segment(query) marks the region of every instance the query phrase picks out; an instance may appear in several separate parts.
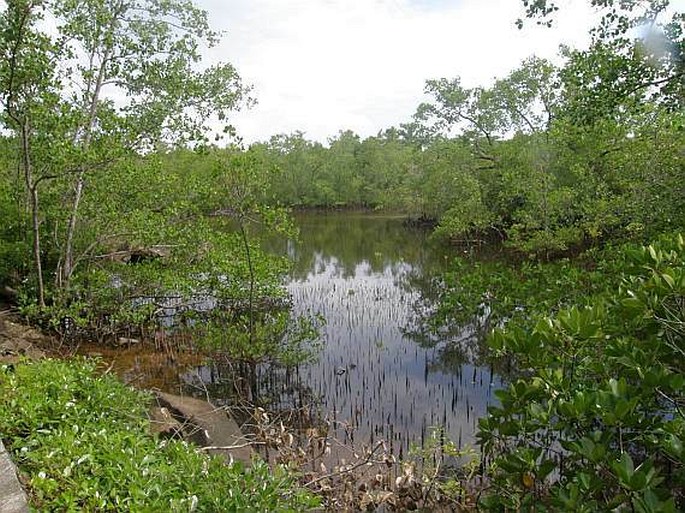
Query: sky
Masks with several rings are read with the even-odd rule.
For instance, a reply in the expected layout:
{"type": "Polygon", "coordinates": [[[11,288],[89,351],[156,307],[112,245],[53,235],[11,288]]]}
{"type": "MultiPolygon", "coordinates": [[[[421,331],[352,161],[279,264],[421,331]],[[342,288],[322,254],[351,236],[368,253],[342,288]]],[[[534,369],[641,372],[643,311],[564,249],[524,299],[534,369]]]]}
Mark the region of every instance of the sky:
{"type": "Polygon", "coordinates": [[[244,81],[252,85],[256,106],[235,114],[232,122],[245,143],[265,140],[276,134],[303,131],[308,139],[325,142],[342,130],[351,130],[365,138],[385,129],[409,121],[419,103],[425,100],[423,90],[426,79],[460,76],[465,87],[486,86],[496,77],[503,77],[529,55],[555,59],[561,43],[577,47],[588,45],[588,31],[596,17],[588,2],[577,0],[559,0],[561,10],[552,29],[537,26],[530,20],[521,31],[515,27],[515,22],[523,13],[520,0],[195,0],[209,14],[212,27],[226,32],[220,46],[205,51],[207,62],[228,61],[235,65],[244,81]]]}

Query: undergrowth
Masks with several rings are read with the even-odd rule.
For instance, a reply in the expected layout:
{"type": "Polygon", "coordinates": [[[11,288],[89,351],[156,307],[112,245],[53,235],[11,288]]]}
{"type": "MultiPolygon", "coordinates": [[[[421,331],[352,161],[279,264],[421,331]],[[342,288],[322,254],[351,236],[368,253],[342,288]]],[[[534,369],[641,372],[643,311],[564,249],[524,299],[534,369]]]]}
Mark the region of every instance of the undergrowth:
{"type": "Polygon", "coordinates": [[[16,462],[29,494],[31,506],[40,511],[302,511],[317,506],[317,500],[296,486],[295,476],[279,467],[271,469],[264,463],[255,461],[250,469],[238,462],[229,466],[221,459],[201,454],[185,442],[159,440],[149,434],[145,406],[149,399],[146,394],[127,387],[111,375],[97,375],[95,362],[83,360],[70,361],[45,360],[39,362],[0,367],[0,434],[16,462]]]}

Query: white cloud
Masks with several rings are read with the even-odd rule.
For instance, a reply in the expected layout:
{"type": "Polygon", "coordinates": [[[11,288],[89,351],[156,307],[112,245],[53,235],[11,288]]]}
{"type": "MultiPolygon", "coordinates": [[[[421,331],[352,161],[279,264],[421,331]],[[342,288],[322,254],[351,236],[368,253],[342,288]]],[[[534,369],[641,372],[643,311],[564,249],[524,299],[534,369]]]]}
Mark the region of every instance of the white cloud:
{"type": "Polygon", "coordinates": [[[502,76],[531,54],[554,58],[560,43],[584,45],[593,14],[586,2],[567,1],[554,29],[548,29],[529,23],[523,31],[516,29],[513,22],[522,14],[519,0],[287,0],[198,0],[199,4],[209,11],[213,26],[228,31],[225,41],[209,55],[211,59],[227,60],[235,64],[244,80],[254,85],[258,106],[235,115],[234,123],[247,142],[266,139],[272,134],[302,130],[311,138],[323,141],[343,129],[350,129],[365,137],[376,133],[380,130],[409,120],[422,97],[424,81],[430,78],[461,76],[466,86],[485,84],[497,76],[502,76]]]}

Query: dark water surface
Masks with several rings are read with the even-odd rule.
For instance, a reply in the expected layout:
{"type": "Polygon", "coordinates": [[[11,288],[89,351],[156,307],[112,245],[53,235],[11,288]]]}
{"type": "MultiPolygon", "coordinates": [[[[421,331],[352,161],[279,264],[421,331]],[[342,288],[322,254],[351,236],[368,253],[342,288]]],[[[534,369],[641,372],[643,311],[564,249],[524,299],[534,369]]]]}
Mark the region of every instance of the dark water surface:
{"type": "MultiPolygon", "coordinates": [[[[485,414],[500,380],[489,368],[475,366],[459,351],[459,357],[450,357],[450,340],[427,340],[422,334],[420,312],[431,306],[431,279],[451,256],[448,249],[429,243],[427,230],[405,226],[400,218],[363,214],[330,213],[300,215],[297,219],[301,231],[299,244],[288,242],[284,250],[296,261],[288,287],[293,299],[296,313],[319,313],[325,318],[324,345],[318,361],[299,370],[299,380],[321,400],[321,409],[329,418],[352,425],[357,441],[388,440],[396,453],[405,451],[411,443],[421,444],[432,427],[443,426],[451,439],[461,445],[472,443],[477,419],[485,414]]],[[[469,339],[467,331],[459,334],[467,346],[478,342],[469,339]]]]}

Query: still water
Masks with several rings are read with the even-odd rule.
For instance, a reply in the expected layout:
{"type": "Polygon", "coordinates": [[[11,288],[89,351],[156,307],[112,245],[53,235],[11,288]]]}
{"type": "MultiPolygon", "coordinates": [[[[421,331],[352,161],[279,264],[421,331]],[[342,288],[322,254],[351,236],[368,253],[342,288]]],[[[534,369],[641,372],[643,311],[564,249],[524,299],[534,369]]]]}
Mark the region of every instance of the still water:
{"type": "Polygon", "coordinates": [[[211,398],[214,403],[234,407],[237,414],[246,405],[245,392],[249,393],[249,403],[260,402],[303,428],[325,420],[337,440],[360,446],[384,439],[396,455],[403,455],[412,444],[421,445],[434,427],[443,427],[447,436],[461,447],[473,444],[478,419],[486,414],[487,406],[495,401],[493,393],[503,382],[487,365],[478,365],[481,346],[469,328],[442,331],[437,335],[425,329],[426,318],[435,305],[435,285],[445,264],[456,255],[457,249],[441,247],[428,241],[429,230],[405,226],[400,217],[347,213],[299,214],[295,217],[300,230],[299,241],[271,241],[269,250],[289,256],[295,263],[286,285],[293,299],[294,315],[321,315],[325,322],[321,335],[323,344],[316,361],[293,370],[265,366],[249,369],[223,361],[201,365],[197,355],[167,355],[138,348],[103,355],[125,379],[144,387],[211,398]]]}
{"type": "Polygon", "coordinates": [[[300,215],[297,219],[300,230],[300,243],[289,241],[282,248],[295,262],[288,286],[296,314],[321,314],[325,320],[322,350],[316,362],[299,369],[298,379],[320,402],[321,411],[337,424],[339,437],[354,436],[359,443],[382,439],[390,443],[395,453],[405,452],[412,442],[420,445],[433,427],[443,427],[447,435],[460,446],[471,444],[478,418],[484,415],[501,380],[489,367],[480,367],[469,361],[469,344],[478,344],[467,330],[438,337],[426,337],[423,330],[424,313],[431,308],[433,279],[455,251],[429,243],[427,230],[405,226],[400,218],[363,214],[329,213],[300,215]]]}

